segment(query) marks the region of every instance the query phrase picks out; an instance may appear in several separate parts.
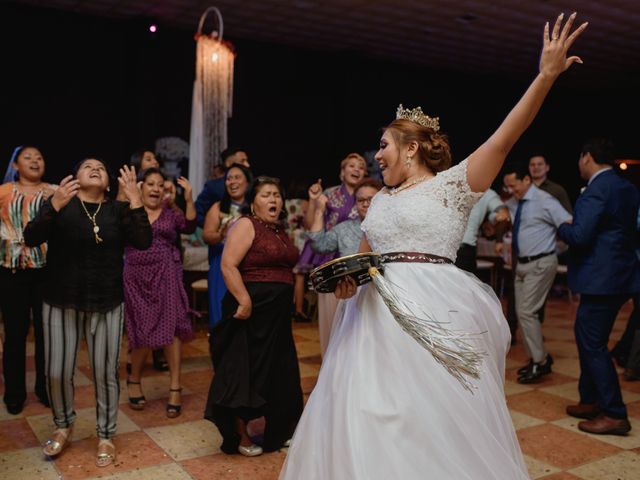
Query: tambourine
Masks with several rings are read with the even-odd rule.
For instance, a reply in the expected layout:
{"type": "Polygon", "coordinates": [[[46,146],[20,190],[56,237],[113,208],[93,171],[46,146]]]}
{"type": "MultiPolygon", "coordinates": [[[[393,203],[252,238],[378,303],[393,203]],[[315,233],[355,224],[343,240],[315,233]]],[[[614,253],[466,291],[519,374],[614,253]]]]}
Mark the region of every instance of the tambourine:
{"type": "Polygon", "coordinates": [[[322,293],[331,293],[335,291],[338,281],[348,275],[352,277],[357,285],[362,285],[372,281],[368,270],[372,267],[376,267],[381,273],[384,268],[379,254],[371,252],[355,254],[337,258],[322,265],[313,270],[310,274],[310,279],[316,291],[322,293]]]}

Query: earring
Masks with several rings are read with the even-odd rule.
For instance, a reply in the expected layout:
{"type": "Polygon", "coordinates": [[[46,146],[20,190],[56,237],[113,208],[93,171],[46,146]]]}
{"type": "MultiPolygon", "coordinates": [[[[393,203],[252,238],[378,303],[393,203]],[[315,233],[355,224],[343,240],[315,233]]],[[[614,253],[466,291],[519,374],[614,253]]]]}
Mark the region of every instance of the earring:
{"type": "Polygon", "coordinates": [[[412,158],[411,156],[407,156],[405,163],[405,165],[406,167],[410,167],[412,158]]]}

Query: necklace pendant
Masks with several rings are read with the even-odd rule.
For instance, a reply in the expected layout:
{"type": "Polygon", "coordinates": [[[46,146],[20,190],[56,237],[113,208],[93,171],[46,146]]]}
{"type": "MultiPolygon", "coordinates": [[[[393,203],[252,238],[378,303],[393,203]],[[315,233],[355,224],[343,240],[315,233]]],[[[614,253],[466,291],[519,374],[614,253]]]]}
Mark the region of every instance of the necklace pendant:
{"type": "Polygon", "coordinates": [[[95,225],[93,228],[93,231],[96,235],[100,230],[99,226],[95,225]]]}

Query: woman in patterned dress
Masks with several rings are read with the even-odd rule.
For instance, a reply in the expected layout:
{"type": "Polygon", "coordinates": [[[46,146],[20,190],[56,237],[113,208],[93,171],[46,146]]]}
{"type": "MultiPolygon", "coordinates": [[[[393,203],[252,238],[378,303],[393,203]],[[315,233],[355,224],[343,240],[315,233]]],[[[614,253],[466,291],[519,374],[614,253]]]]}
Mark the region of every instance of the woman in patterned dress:
{"type": "Polygon", "coordinates": [[[177,182],[184,190],[186,205],[186,215],[178,209],[164,203],[165,189],[164,184],[166,179],[158,168],[149,168],[141,173],[141,188],[143,205],[148,215],[153,235],[152,246],[146,250],[139,250],[130,246],[125,249],[124,283],[126,324],[129,344],[131,348],[132,370],[127,382],[130,407],[136,410],[144,409],[145,401],[141,385],[141,370],[149,350],[163,347],[169,364],[170,379],[169,398],[166,410],[168,418],[176,417],[181,413],[180,388],[181,344],[192,337],[188,298],[183,285],[183,274],[180,253],[176,245],[176,238],[182,233],[192,233],[196,226],[196,215],[191,186],[186,178],[180,177],[177,182]]]}
{"type": "MultiPolygon", "coordinates": [[[[134,152],[130,157],[129,166],[134,168],[136,172],[142,172],[150,168],[156,168],[161,169],[161,163],[152,150],[147,148],[143,148],[134,152]]],[[[169,366],[164,354],[163,348],[152,350],[153,366],[155,370],[163,372],[169,370],[169,366]]],[[[165,180],[165,198],[171,200],[171,195],[175,198],[176,189],[174,184],[169,180],[165,180]]],[[[131,348],[129,347],[127,353],[127,374],[131,375],[131,348]]],[[[123,191],[119,189],[116,199],[120,201],[127,201],[123,191]]]]}
{"type": "Polygon", "coordinates": [[[359,251],[378,251],[385,262],[384,283],[403,299],[402,310],[412,317],[429,318],[455,335],[452,340],[466,339],[477,353],[483,353],[479,377],[455,376],[441,362],[401,328],[377,289],[371,283],[358,288],[353,280],[340,283],[335,295],[348,300],[342,303],[318,381],[296,430],[280,480],[386,480],[390,478],[449,480],[525,480],[529,477],[504,397],[504,367],[511,336],[500,303],[492,289],[453,264],[472,207],[498,174],[510,149],[533,120],[557,77],[579,58],[566,56],[569,47],[585,27],[585,23],[569,35],[575,14],[563,25],[559,16],[551,36],[546,25],[539,74],[496,132],[464,161],[450,169],[451,156],[447,137],[439,132],[438,119],[425,116],[420,109],[406,110],[399,108],[397,117],[384,131],[376,157],[388,186],[375,196],[361,228],[365,235],[359,251]]]}
{"type": "MultiPolygon", "coordinates": [[[[321,179],[308,189],[309,201],[305,221],[305,227],[309,228],[314,221],[316,201],[323,193],[327,198],[324,220],[325,229],[329,230],[342,221],[357,219],[358,215],[353,192],[356,186],[367,174],[366,159],[357,153],[351,153],[342,160],[340,174],[341,185],[328,188],[323,192],[321,179]]],[[[321,348],[321,352],[323,355],[328,344],[331,328],[337,305],[336,297],[332,294],[318,293],[318,324],[321,348]]],[[[337,251],[329,254],[314,252],[310,242],[306,242],[295,270],[298,277],[303,276],[314,268],[337,257],[337,251]]]]}
{"type": "Polygon", "coordinates": [[[0,306],[4,323],[3,366],[5,387],[4,400],[8,412],[15,415],[21,412],[27,396],[26,381],[26,341],[32,316],[34,329],[36,374],[35,393],[42,404],[49,406],[44,369],[44,347],[42,323],[42,295],[43,273],[46,263],[46,244],[30,248],[24,244],[23,229],[36,215],[44,202],[53,192],[53,186],[42,181],[45,170],[45,163],[42,155],[36,147],[22,146],[16,149],[9,165],[7,182],[0,187],[0,292],[0,306]]]}

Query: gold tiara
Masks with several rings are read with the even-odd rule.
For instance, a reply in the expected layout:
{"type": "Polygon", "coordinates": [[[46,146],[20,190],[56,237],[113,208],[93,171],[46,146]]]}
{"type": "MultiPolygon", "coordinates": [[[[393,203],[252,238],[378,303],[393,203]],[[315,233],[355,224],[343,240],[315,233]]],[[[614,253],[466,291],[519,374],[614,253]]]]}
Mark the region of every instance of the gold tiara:
{"type": "Polygon", "coordinates": [[[402,104],[400,104],[397,110],[396,115],[396,119],[406,119],[419,124],[420,125],[433,130],[437,132],[439,129],[439,117],[430,117],[423,112],[419,106],[411,110],[409,109],[404,109],[402,104]]]}

